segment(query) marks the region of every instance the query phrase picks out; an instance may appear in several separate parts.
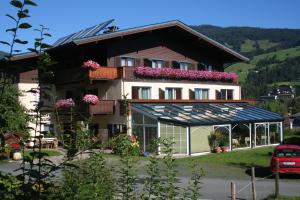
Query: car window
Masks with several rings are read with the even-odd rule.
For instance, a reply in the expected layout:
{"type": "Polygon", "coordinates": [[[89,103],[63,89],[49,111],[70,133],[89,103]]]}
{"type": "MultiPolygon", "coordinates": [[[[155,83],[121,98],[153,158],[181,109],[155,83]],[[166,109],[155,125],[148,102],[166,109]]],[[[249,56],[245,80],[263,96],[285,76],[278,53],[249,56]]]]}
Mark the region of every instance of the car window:
{"type": "Polygon", "coordinates": [[[275,156],[278,157],[300,157],[300,150],[292,149],[281,149],[283,150],[279,150],[275,151],[275,156]]]}

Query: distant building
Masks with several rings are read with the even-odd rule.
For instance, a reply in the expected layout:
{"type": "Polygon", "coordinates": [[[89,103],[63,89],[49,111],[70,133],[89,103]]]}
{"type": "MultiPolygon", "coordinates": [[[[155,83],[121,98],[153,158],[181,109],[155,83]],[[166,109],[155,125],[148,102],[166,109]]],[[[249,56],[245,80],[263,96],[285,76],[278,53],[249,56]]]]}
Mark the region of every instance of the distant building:
{"type": "Polygon", "coordinates": [[[282,100],[291,99],[295,98],[295,88],[293,86],[285,85],[281,85],[276,88],[272,89],[267,95],[261,96],[260,95],[260,100],[264,101],[275,100],[282,100]]]}

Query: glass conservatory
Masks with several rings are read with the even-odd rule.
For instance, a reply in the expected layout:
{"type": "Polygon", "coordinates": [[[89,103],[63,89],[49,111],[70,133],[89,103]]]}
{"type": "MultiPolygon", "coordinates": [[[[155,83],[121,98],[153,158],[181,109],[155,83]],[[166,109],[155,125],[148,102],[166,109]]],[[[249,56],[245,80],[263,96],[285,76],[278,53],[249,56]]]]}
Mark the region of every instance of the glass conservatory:
{"type": "Polygon", "coordinates": [[[138,136],[140,144],[141,150],[149,152],[154,151],[151,147],[151,141],[156,138],[168,138],[173,141],[174,153],[187,155],[208,152],[212,149],[208,139],[209,135],[217,131],[222,135],[222,139],[219,145],[225,146],[230,150],[240,148],[253,148],[257,146],[271,145],[280,143],[283,139],[283,129],[282,124],[283,118],[279,114],[256,107],[244,102],[233,102],[227,103],[211,102],[177,103],[163,102],[159,103],[143,102],[131,103],[131,111],[132,133],[138,136]]]}

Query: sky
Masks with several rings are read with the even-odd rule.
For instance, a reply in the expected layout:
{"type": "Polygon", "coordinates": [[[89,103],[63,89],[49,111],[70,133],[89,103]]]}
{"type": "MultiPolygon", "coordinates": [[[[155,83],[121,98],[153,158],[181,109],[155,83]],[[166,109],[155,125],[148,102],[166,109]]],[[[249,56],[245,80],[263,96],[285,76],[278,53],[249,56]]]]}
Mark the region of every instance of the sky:
{"type": "MultiPolygon", "coordinates": [[[[39,5],[36,7],[29,7],[31,17],[23,21],[28,22],[35,28],[42,24],[48,27],[52,37],[47,42],[51,44],[61,37],[97,24],[110,19],[115,19],[114,24],[121,29],[151,24],[177,19],[189,25],[197,25],[208,24],[225,27],[232,26],[245,26],[269,28],[300,28],[300,0],[32,0],[39,5]]],[[[11,19],[5,16],[5,14],[15,15],[16,9],[9,5],[10,0],[0,0],[0,40],[4,40],[10,42],[12,38],[5,30],[14,26],[11,19]]],[[[20,39],[31,41],[37,36],[37,32],[31,30],[21,30],[19,33],[20,39]]],[[[32,46],[32,41],[27,45],[16,47],[22,50],[32,46]]],[[[0,43],[0,50],[5,51],[9,49],[0,43]]]]}

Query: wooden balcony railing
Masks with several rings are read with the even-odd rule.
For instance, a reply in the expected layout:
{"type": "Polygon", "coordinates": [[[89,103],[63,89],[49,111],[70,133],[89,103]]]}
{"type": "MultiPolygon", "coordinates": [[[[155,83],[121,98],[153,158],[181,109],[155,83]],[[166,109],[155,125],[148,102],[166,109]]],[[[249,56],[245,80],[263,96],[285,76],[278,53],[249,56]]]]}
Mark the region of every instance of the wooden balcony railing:
{"type": "Polygon", "coordinates": [[[98,104],[94,105],[89,105],[89,112],[95,115],[107,115],[114,114],[115,110],[115,100],[100,100],[100,102],[98,104]]]}
{"type": "Polygon", "coordinates": [[[100,67],[99,69],[93,70],[89,70],[89,76],[90,80],[114,80],[120,78],[122,78],[122,68],[116,67],[100,67]]]}

